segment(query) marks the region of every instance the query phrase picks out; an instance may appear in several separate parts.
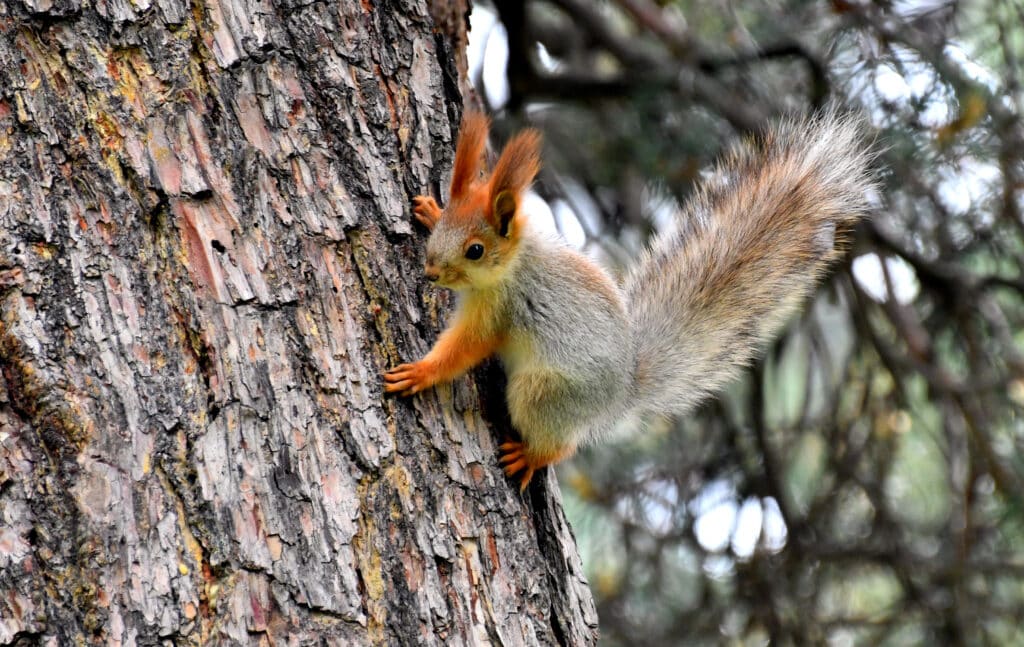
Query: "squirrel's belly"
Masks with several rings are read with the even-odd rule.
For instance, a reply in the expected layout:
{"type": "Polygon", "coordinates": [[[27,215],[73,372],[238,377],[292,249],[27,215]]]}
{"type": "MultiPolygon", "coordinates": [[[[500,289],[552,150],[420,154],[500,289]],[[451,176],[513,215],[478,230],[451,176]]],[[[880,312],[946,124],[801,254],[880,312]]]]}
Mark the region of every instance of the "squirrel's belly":
{"type": "Polygon", "coordinates": [[[625,416],[630,385],[628,373],[622,369],[623,363],[616,364],[611,358],[590,356],[587,361],[572,365],[554,363],[527,344],[506,344],[500,354],[507,377],[506,400],[513,425],[531,447],[552,449],[588,443],[610,434],[625,416]]]}
{"type": "Polygon", "coordinates": [[[525,370],[535,370],[544,368],[543,363],[539,359],[535,349],[528,339],[522,336],[510,336],[498,352],[507,376],[525,370]]]}

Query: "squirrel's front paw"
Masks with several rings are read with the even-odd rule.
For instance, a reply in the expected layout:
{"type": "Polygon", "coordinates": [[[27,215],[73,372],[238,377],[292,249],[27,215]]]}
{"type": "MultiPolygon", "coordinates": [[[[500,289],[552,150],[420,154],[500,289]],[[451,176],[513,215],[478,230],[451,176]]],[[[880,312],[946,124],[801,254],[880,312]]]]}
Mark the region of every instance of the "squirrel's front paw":
{"type": "Polygon", "coordinates": [[[435,383],[430,366],[421,361],[408,364],[403,364],[390,370],[384,374],[384,391],[390,393],[397,393],[403,396],[411,395],[430,387],[435,383]]]}
{"type": "Polygon", "coordinates": [[[417,221],[424,225],[428,230],[432,230],[442,215],[442,211],[433,197],[420,195],[413,198],[413,213],[417,221]]]}

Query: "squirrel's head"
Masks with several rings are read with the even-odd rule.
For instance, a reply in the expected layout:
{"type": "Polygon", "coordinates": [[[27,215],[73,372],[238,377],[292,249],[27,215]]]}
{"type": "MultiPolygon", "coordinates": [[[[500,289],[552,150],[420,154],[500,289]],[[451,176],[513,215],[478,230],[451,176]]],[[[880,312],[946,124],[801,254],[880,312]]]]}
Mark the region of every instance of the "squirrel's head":
{"type": "Polygon", "coordinates": [[[540,134],[531,128],[520,133],[507,143],[489,178],[481,174],[489,126],[487,117],[473,111],[465,115],[456,150],[449,200],[428,241],[425,271],[428,277],[439,285],[459,290],[489,288],[501,282],[516,260],[525,222],[521,207],[524,195],[540,167],[540,134]]]}

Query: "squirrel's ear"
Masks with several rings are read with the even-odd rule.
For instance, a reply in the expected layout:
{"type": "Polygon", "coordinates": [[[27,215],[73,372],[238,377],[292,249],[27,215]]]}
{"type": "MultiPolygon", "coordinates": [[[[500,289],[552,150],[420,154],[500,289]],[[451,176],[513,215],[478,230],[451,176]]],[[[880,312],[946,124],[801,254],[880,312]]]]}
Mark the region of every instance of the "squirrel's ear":
{"type": "Polygon", "coordinates": [[[495,166],[490,185],[491,207],[491,223],[502,236],[508,236],[511,221],[514,216],[523,192],[529,187],[540,168],[540,158],[539,154],[541,139],[539,132],[533,129],[528,129],[519,133],[507,144],[495,166]]]}
{"type": "Polygon", "coordinates": [[[486,145],[489,128],[489,120],[484,114],[474,111],[468,111],[464,114],[457,143],[450,190],[450,195],[453,200],[465,194],[474,180],[478,177],[481,167],[481,161],[486,145]]]}
{"type": "Polygon", "coordinates": [[[516,212],[518,199],[512,191],[500,191],[494,198],[492,206],[493,220],[497,230],[500,236],[505,237],[509,236],[510,226],[513,218],[516,212]]]}

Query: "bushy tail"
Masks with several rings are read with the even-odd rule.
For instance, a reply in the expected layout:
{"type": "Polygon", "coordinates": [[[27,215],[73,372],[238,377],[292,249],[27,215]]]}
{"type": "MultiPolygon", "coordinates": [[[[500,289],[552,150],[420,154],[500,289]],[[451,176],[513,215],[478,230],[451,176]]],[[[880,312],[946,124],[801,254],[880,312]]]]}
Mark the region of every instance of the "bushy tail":
{"type": "Polygon", "coordinates": [[[867,199],[874,185],[869,168],[872,157],[857,121],[830,110],[814,118],[783,122],[759,139],[736,147],[719,165],[682,212],[674,228],[658,237],[625,284],[637,353],[636,411],[640,414],[682,413],[722,386],[752,357],[804,300],[830,262],[841,256],[845,232],[868,210],[867,199]]]}

